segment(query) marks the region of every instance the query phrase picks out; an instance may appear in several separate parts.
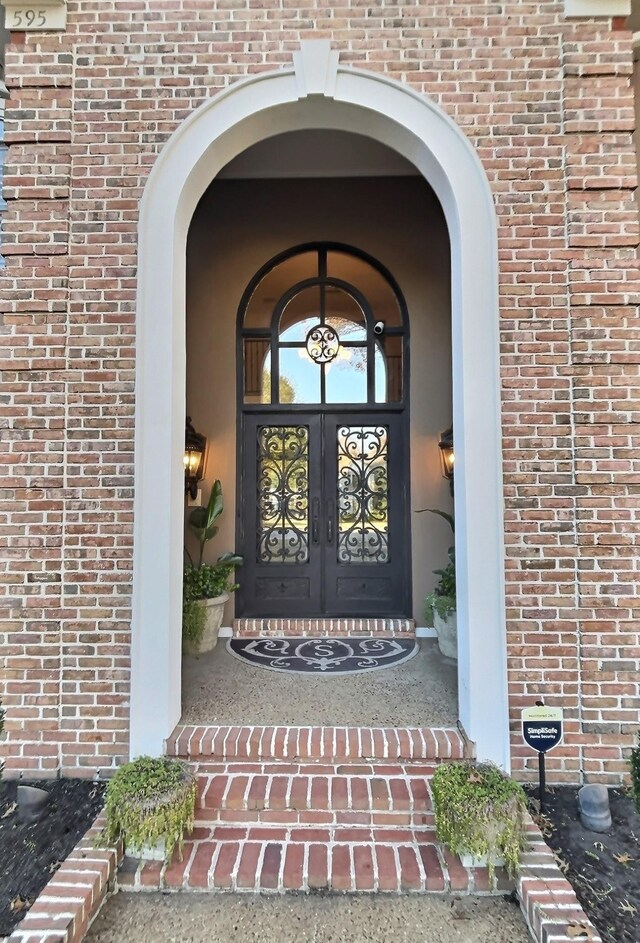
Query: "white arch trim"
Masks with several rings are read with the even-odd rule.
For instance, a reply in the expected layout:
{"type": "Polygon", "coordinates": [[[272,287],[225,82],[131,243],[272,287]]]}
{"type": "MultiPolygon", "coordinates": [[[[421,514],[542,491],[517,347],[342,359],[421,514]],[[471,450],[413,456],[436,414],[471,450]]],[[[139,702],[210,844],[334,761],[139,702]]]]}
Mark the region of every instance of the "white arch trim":
{"type": "Polygon", "coordinates": [[[478,757],[509,768],[498,342],[497,228],[491,192],[480,161],[462,132],[434,103],[395,81],[373,73],[341,66],[326,40],[303,41],[292,68],[256,75],[236,84],[199,107],[171,136],[149,176],[140,207],[137,342],[135,499],[130,740],[130,755],[160,754],[181,713],[181,614],[183,531],[183,455],[185,404],[185,304],[187,231],[196,205],[210,182],[227,163],[251,145],[276,134],[306,128],[346,130],[369,136],[399,152],[419,169],[439,197],[448,224],[452,256],[453,419],[456,436],[456,530],[459,643],[459,716],[466,733],[476,742],[478,757]]]}

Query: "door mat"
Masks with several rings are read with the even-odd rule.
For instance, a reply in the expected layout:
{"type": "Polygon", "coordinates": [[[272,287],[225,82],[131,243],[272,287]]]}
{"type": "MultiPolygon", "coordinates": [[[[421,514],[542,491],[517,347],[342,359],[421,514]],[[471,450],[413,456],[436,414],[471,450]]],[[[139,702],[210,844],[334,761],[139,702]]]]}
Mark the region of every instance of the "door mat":
{"type": "Polygon", "coordinates": [[[415,656],[420,648],[414,639],[367,638],[355,638],[315,639],[293,638],[228,639],[227,649],[234,656],[253,665],[276,671],[313,674],[354,674],[395,666],[415,656]]]}

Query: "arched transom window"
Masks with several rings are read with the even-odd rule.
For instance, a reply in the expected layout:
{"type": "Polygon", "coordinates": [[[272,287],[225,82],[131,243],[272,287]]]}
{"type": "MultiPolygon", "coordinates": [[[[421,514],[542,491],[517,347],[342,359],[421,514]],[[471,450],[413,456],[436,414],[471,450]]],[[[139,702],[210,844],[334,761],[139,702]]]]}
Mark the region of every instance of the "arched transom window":
{"type": "Polygon", "coordinates": [[[330,405],[402,403],[406,394],[404,377],[406,332],[406,316],[404,302],[390,277],[370,259],[345,247],[317,245],[300,248],[278,258],[259,273],[246,292],[241,311],[243,401],[245,405],[330,405]]]}

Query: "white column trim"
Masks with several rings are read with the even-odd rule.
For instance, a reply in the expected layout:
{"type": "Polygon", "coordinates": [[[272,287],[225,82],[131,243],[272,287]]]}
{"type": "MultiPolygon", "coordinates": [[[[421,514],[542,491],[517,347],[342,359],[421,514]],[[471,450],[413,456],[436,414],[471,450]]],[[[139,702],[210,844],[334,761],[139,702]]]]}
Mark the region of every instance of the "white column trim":
{"type": "Polygon", "coordinates": [[[136,407],[136,468],[130,755],[161,753],[164,741],[180,718],[181,613],[183,501],[182,457],[185,407],[185,266],[187,230],[196,205],[212,179],[232,159],[266,137],[303,128],[346,130],[368,136],[394,149],[417,167],[437,194],[448,224],[452,257],[453,416],[456,441],[456,525],[459,650],[459,709],[461,724],[477,745],[478,757],[509,768],[500,407],[499,388],[497,225],[491,191],[480,161],[465,135],[433,102],[400,83],[380,75],[338,65],[333,73],[334,52],[304,43],[295,67],[249,77],[201,105],[170,137],[150,174],[140,206],[139,239],[136,407]]]}

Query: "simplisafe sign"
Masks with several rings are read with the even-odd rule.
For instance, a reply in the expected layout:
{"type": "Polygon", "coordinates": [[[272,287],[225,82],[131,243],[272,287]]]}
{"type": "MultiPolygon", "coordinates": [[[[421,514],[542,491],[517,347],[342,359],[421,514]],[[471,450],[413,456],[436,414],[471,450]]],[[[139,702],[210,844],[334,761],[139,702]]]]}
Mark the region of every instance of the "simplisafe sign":
{"type": "Polygon", "coordinates": [[[522,719],[523,737],[526,743],[534,750],[539,753],[545,753],[558,745],[562,741],[563,725],[563,713],[561,708],[555,708],[544,706],[536,706],[522,709],[522,719]]]}

